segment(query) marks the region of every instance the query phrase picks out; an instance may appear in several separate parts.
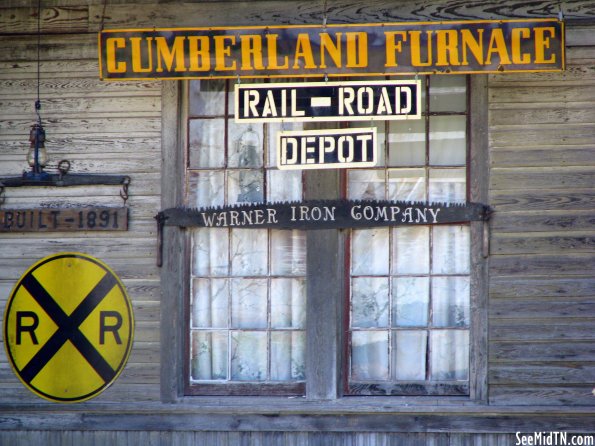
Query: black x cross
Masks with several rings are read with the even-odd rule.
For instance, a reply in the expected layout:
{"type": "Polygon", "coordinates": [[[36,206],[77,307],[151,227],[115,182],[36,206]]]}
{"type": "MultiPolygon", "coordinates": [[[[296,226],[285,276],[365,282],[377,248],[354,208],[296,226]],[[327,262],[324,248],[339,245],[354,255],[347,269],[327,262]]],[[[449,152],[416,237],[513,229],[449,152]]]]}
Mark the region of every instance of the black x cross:
{"type": "Polygon", "coordinates": [[[68,316],[32,274],[28,274],[21,283],[30,294],[57,325],[58,329],[20,372],[20,377],[29,384],[48,362],[60,349],[67,341],[71,342],[105,382],[110,382],[117,373],[82,333],[78,328],[88,316],[114,287],[118,284],[113,275],[108,273],[99,282],[72,313],[68,316]]]}

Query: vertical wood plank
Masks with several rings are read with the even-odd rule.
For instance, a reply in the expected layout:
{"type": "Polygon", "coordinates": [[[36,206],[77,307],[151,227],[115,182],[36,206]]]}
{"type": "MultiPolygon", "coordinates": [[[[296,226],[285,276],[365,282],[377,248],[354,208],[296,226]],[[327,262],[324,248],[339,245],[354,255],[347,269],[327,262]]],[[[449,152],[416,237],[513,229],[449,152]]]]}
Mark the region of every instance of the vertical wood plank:
{"type": "MultiPolygon", "coordinates": [[[[161,271],[162,294],[161,299],[161,399],[165,402],[174,402],[182,392],[184,379],[184,347],[181,328],[184,324],[184,311],[185,271],[186,247],[184,230],[176,227],[165,227],[163,233],[163,264],[161,271]]],[[[162,187],[162,208],[179,206],[183,201],[184,156],[182,131],[183,127],[182,110],[186,110],[182,90],[180,82],[163,82],[162,87],[162,187]]]]}
{"type": "MultiPolygon", "coordinates": [[[[489,222],[471,222],[471,297],[470,380],[470,398],[479,401],[485,402],[488,398],[488,318],[487,310],[489,277],[488,272],[487,257],[489,253],[489,240],[486,236],[489,222]]],[[[469,133],[471,148],[469,167],[470,192],[472,201],[487,204],[488,200],[489,171],[488,122],[488,99],[487,76],[470,76],[470,87],[469,114],[471,122],[469,133]]]]}
{"type": "MultiPolygon", "coordinates": [[[[306,322],[306,329],[308,333],[306,351],[306,394],[309,399],[326,400],[338,398],[341,392],[341,355],[343,347],[342,333],[343,283],[344,255],[342,231],[332,230],[314,230],[307,232],[307,294],[308,298],[306,322]]],[[[305,180],[305,199],[314,199],[337,198],[339,194],[339,171],[321,171],[307,172],[305,180]]]]}

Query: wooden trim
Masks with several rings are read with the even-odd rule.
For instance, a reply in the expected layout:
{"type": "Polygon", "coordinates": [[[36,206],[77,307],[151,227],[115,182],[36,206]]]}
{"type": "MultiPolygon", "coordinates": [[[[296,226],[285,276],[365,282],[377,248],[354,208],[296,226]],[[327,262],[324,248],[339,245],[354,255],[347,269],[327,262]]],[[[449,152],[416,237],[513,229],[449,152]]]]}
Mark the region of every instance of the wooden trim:
{"type": "MultiPolygon", "coordinates": [[[[489,222],[470,222],[471,240],[471,264],[472,268],[471,283],[470,370],[470,398],[475,401],[488,402],[488,288],[489,222]]],[[[469,163],[469,175],[470,199],[488,205],[489,166],[488,135],[488,99],[487,76],[470,76],[469,81],[470,94],[468,104],[469,120],[470,124],[469,133],[470,156],[469,163]]]]}
{"type": "Polygon", "coordinates": [[[206,383],[204,384],[199,383],[191,384],[187,384],[185,390],[186,395],[191,396],[260,396],[264,395],[273,396],[301,396],[305,394],[305,383],[300,382],[287,384],[282,382],[278,383],[249,383],[228,382],[219,384],[206,383]]]}
{"type": "MultiPolygon", "coordinates": [[[[183,386],[183,370],[184,366],[183,341],[180,329],[184,322],[183,305],[185,293],[186,247],[184,231],[174,226],[163,229],[163,264],[161,270],[162,293],[161,298],[161,338],[161,398],[163,402],[174,402],[181,393],[183,386]]],[[[183,131],[185,127],[183,117],[186,102],[183,98],[181,82],[163,82],[162,87],[162,172],[161,181],[162,199],[161,204],[162,208],[175,206],[183,204],[185,163],[183,145],[183,131]]]]}
{"type": "Polygon", "coordinates": [[[365,383],[351,382],[349,386],[349,391],[350,395],[384,396],[402,396],[406,395],[417,396],[465,396],[469,395],[469,386],[466,381],[460,384],[454,383],[421,382],[415,383],[365,383]]]}
{"type": "MultiPolygon", "coordinates": [[[[275,407],[251,398],[243,410],[236,410],[218,399],[218,403],[199,408],[180,405],[165,407],[161,405],[145,405],[142,409],[130,407],[126,408],[119,406],[116,414],[113,406],[98,410],[88,405],[75,409],[57,411],[48,409],[12,408],[8,410],[1,408],[3,417],[2,429],[25,431],[115,431],[148,431],[291,432],[427,432],[504,433],[554,431],[579,433],[592,431],[592,411],[554,411],[540,412],[533,409],[520,411],[516,408],[492,409],[487,415],[484,409],[473,408],[459,411],[439,409],[420,412],[409,407],[402,411],[370,411],[370,406],[365,403],[352,408],[351,412],[337,410],[321,412],[318,407],[306,408],[312,404],[303,401],[301,410],[280,413],[275,407]]],[[[382,407],[384,403],[375,402],[377,406],[382,407]]]]}
{"type": "MultiPolygon", "coordinates": [[[[307,231],[307,300],[306,327],[307,338],[306,349],[306,395],[309,400],[332,400],[340,397],[342,384],[341,377],[342,352],[343,292],[343,260],[344,256],[342,236],[342,231],[332,229],[307,231]]],[[[310,171],[305,173],[305,199],[326,199],[339,198],[340,190],[339,171],[310,171]]]]}

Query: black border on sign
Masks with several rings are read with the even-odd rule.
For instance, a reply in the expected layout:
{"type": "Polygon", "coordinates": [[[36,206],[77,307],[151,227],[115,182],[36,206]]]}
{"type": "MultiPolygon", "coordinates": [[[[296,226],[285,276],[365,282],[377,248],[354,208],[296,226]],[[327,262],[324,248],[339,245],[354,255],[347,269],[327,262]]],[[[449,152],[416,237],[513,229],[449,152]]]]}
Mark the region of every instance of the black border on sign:
{"type": "Polygon", "coordinates": [[[86,401],[100,394],[106,389],[118,378],[127,362],[131,352],[134,334],[134,317],[131,302],[124,286],[117,275],[105,263],[91,256],[81,253],[63,252],[46,257],[32,265],[20,278],[11,293],[5,309],[3,322],[4,346],[12,369],[22,383],[30,390],[37,395],[43,398],[54,402],[69,403],[86,401]],[[115,371],[113,378],[92,392],[84,395],[73,398],[61,398],[50,395],[38,389],[22,379],[19,371],[14,361],[11,349],[8,342],[8,317],[15,295],[21,287],[24,279],[45,264],[55,260],[68,257],[84,259],[99,266],[107,273],[113,276],[124,298],[128,312],[129,326],[128,340],[125,353],[115,371]]]}

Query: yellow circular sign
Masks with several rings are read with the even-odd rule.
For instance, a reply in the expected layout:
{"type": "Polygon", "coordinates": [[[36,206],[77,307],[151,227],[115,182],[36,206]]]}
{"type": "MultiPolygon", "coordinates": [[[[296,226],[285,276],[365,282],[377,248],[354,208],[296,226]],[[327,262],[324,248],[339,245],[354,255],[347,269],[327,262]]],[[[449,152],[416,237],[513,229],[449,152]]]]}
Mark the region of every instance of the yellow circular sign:
{"type": "Polygon", "coordinates": [[[34,393],[48,400],[60,402],[79,402],[95,397],[109,386],[119,375],[126,363],[132,346],[134,325],[132,308],[124,287],[113,271],[104,263],[90,256],[79,253],[60,253],[45,258],[33,265],[20,279],[12,291],[5,310],[4,321],[4,344],[13,369],[21,381],[34,393]]]}

